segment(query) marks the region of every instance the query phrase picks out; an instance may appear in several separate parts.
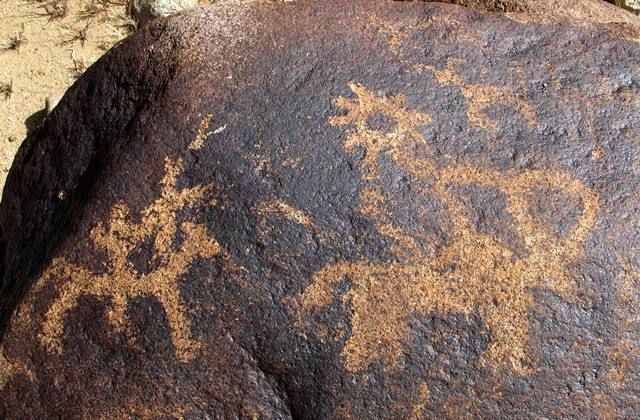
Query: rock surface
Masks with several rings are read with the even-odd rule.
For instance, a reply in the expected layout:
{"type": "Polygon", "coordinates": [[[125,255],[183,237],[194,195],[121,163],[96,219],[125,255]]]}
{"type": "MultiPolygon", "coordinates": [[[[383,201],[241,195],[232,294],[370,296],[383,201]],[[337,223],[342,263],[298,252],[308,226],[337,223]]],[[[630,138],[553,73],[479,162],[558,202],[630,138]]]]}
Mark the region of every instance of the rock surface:
{"type": "Polygon", "coordinates": [[[157,18],[170,16],[198,5],[198,0],[128,0],[127,6],[128,8],[128,14],[132,17],[139,27],[144,26],[152,20],[157,18]]]}
{"type": "MultiPolygon", "coordinates": [[[[483,11],[502,12],[507,16],[512,19],[524,22],[535,22],[547,24],[555,22],[564,22],[568,21],[577,26],[595,26],[602,30],[618,32],[622,30],[627,32],[626,36],[636,39],[640,39],[640,19],[622,8],[613,5],[602,0],[440,0],[445,3],[457,4],[483,11]]],[[[409,1],[437,1],[435,0],[405,0],[409,1]]]]}
{"type": "Polygon", "coordinates": [[[222,3],[151,24],[107,54],[72,87],[39,130],[24,142],[11,171],[0,207],[0,306],[4,332],[0,350],[0,418],[110,417],[261,418],[576,417],[634,418],[640,415],[640,47],[626,28],[577,25],[567,20],[517,19],[450,5],[367,1],[299,1],[291,5],[255,0],[222,3]]]}

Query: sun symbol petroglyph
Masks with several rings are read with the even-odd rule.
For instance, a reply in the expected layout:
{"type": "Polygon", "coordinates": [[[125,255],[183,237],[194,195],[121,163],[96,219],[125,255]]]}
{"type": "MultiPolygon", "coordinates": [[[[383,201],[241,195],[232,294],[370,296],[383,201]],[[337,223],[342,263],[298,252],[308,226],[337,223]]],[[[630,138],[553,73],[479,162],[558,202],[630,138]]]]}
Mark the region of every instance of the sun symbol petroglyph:
{"type": "Polygon", "coordinates": [[[191,207],[204,198],[208,188],[201,186],[179,190],[175,188],[178,174],[182,171],[182,160],[165,159],[165,174],[161,182],[162,189],[159,197],[141,213],[139,223],[134,223],[128,205],[121,203],[113,206],[108,224],[98,223],[90,232],[96,256],[106,252],[107,259],[103,273],[94,272],[63,258],[54,259],[44,276],[65,279],[57,287],[59,295],[48,310],[39,339],[50,351],[61,352],[65,314],[74,307],[81,296],[88,295],[110,298],[111,307],[107,314],[110,323],[116,331],[127,334],[127,307],[129,300],[138,296],[153,296],[161,303],[166,312],[177,357],[184,362],[192,360],[200,346],[200,342],[192,338],[178,286],[178,279],[187,272],[197,257],[210,258],[222,253],[220,245],[210,236],[204,226],[188,222],[178,223],[176,213],[186,207],[191,207]],[[130,260],[131,255],[142,248],[145,240],[153,240],[153,253],[148,263],[151,268],[142,273],[130,260]],[[173,249],[179,231],[183,238],[178,250],[173,249]]]}
{"type": "Polygon", "coordinates": [[[330,119],[331,125],[351,127],[344,147],[349,151],[364,147],[366,155],[361,164],[365,186],[360,198],[360,211],[371,219],[379,232],[396,243],[391,249],[395,258],[387,262],[370,260],[344,261],[328,264],[315,274],[314,281],[302,294],[301,323],[316,309],[334,302],[334,285],[346,278],[351,286],[342,296],[342,301],[352,307],[351,334],[342,352],[348,370],[357,371],[381,358],[387,367],[393,367],[403,353],[402,341],[408,339],[407,323],[410,317],[430,312],[471,315],[477,313],[490,331],[492,341],[478,362],[497,368],[510,367],[520,374],[529,374],[535,364],[526,351],[529,340],[527,312],[534,304],[531,289],[544,287],[570,299],[573,282],[570,266],[582,257],[584,242],[595,225],[598,206],[598,194],[564,172],[555,170],[527,170],[520,172],[477,169],[470,164],[442,165],[429,158],[415,155],[416,144],[426,150],[428,146],[419,128],[430,123],[429,115],[406,108],[404,95],[379,97],[362,86],[352,83],[350,87],[357,97],[355,102],[341,96],[334,102],[347,113],[330,119]],[[445,206],[451,223],[450,240],[437,250],[422,245],[419,229],[406,227],[385,207],[391,199],[384,195],[378,163],[382,156],[389,158],[415,180],[428,184],[423,190],[445,206]],[[519,254],[498,238],[478,231],[465,215],[466,200],[458,189],[473,186],[492,187],[506,196],[506,210],[510,215],[526,252],[519,254]],[[581,211],[568,233],[561,237],[538,221],[532,211],[531,199],[537,190],[561,191],[581,201],[581,211]],[[393,129],[385,131],[370,127],[367,121],[376,112],[396,121],[393,129]]]}

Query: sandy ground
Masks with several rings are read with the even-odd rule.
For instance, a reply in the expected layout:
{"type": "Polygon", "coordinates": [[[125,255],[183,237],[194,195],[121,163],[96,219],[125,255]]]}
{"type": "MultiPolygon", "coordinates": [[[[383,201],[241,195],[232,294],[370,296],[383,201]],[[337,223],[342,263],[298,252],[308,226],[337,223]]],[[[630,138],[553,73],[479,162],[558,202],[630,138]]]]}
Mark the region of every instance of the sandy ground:
{"type": "Polygon", "coordinates": [[[55,0],[1,0],[0,5],[0,192],[4,184],[6,176],[18,147],[27,134],[27,119],[35,113],[44,109],[47,96],[54,100],[60,97],[85,69],[109,49],[128,34],[124,0],[68,0],[66,16],[57,18],[50,15],[55,0]]]}

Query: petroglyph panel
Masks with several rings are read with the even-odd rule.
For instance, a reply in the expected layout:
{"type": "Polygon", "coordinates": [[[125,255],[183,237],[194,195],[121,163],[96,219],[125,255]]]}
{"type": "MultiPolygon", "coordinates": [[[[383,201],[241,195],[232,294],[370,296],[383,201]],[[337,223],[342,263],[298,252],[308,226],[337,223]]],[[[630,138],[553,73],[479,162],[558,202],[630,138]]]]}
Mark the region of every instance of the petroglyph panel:
{"type": "Polygon", "coordinates": [[[0,357],[0,418],[160,416],[270,418],[518,418],[523,417],[636,418],[640,412],[640,363],[638,359],[638,251],[640,247],[640,103],[640,48],[613,30],[558,21],[522,20],[437,3],[342,0],[281,2],[218,2],[160,22],[132,36],[85,73],[18,154],[0,206],[0,322],[3,329],[0,357]]]}

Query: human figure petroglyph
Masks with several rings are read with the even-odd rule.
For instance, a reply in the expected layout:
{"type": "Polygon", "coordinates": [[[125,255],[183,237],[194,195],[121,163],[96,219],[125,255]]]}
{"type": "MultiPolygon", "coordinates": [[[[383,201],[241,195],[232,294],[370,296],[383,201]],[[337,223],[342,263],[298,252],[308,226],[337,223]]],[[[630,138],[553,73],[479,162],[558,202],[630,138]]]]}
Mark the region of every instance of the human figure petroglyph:
{"type": "Polygon", "coordinates": [[[107,314],[109,322],[118,332],[127,333],[127,319],[126,311],[129,300],[140,295],[154,296],[164,306],[172,331],[172,337],[178,358],[184,362],[193,358],[200,346],[199,340],[191,338],[190,328],[185,313],[177,282],[197,257],[210,258],[222,252],[218,242],[209,236],[204,226],[189,222],[177,223],[175,214],[185,206],[192,207],[205,196],[208,187],[200,186],[179,190],[175,189],[178,174],[182,171],[182,159],[167,159],[165,165],[165,175],[161,182],[162,190],[159,198],[142,212],[141,222],[132,224],[130,210],[123,202],[113,207],[108,225],[98,222],[91,232],[91,238],[96,251],[106,251],[107,259],[105,273],[94,273],[80,265],[71,263],[62,257],[54,259],[45,275],[64,278],[64,282],[58,286],[59,296],[48,309],[40,340],[50,351],[62,352],[61,342],[66,313],[77,304],[78,298],[83,295],[90,295],[111,298],[111,308],[107,314]],[[139,273],[129,259],[130,254],[140,248],[145,239],[154,237],[154,252],[151,263],[154,267],[149,273],[139,273]],[[186,237],[177,252],[171,249],[179,229],[186,237]]]}

